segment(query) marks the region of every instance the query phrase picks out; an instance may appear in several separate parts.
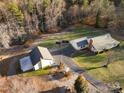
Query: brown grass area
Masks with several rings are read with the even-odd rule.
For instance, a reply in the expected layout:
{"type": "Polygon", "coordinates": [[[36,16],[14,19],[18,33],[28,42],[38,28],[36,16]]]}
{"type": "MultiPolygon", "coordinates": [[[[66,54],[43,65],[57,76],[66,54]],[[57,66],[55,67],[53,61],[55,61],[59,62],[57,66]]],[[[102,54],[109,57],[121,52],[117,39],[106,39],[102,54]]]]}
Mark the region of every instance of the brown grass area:
{"type": "Polygon", "coordinates": [[[8,81],[6,77],[2,77],[1,79],[0,77],[0,93],[11,93],[12,92],[11,89],[12,85],[10,81],[8,81]]]}
{"type": "Polygon", "coordinates": [[[31,80],[34,82],[32,82],[36,89],[39,90],[45,91],[50,90],[57,87],[58,86],[54,84],[50,81],[43,78],[35,77],[31,80]]]}
{"type": "MultiPolygon", "coordinates": [[[[1,77],[0,80],[0,93],[40,93],[40,92],[42,93],[42,91],[48,91],[56,88],[57,86],[54,82],[53,84],[51,80],[50,82],[47,78],[48,78],[47,76],[41,77],[25,77],[14,76],[10,77],[1,77]]],[[[52,93],[58,93],[56,92],[49,92],[52,93]]]]}

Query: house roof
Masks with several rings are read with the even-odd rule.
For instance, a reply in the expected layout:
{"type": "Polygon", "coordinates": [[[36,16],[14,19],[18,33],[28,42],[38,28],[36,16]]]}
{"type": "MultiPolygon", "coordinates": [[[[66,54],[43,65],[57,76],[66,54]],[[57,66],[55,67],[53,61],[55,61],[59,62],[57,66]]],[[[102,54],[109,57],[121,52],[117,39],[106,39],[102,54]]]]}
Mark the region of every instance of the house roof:
{"type": "Polygon", "coordinates": [[[31,61],[30,56],[26,56],[28,57],[25,57],[21,59],[20,58],[20,63],[21,69],[23,72],[33,69],[33,66],[31,61]]]}
{"type": "Polygon", "coordinates": [[[88,45],[87,39],[89,38],[85,37],[82,37],[84,38],[80,38],[73,40],[71,40],[70,43],[76,50],[79,50],[83,48],[82,46],[88,45]]]}
{"type": "Polygon", "coordinates": [[[43,59],[48,59],[53,60],[53,58],[48,49],[47,48],[38,46],[39,47],[37,47],[41,54],[43,59]]]}
{"type": "Polygon", "coordinates": [[[30,54],[32,61],[32,62],[34,65],[42,59],[40,58],[48,60],[53,60],[53,58],[48,49],[44,47],[36,46],[38,47],[36,47],[32,50],[30,54]]]}
{"type": "Polygon", "coordinates": [[[93,44],[94,50],[92,51],[96,51],[100,52],[106,49],[110,49],[117,46],[120,42],[112,38],[110,34],[106,34],[104,35],[98,36],[90,39],[94,40],[93,41],[92,46],[93,44]]]}

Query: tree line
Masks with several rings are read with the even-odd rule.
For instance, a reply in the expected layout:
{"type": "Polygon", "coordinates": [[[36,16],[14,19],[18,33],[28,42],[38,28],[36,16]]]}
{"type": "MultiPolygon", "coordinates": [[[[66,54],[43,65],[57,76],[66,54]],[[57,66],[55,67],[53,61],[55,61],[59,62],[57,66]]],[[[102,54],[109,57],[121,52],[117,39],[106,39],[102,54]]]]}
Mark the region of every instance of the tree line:
{"type": "Polygon", "coordinates": [[[31,37],[32,35],[42,33],[50,33],[59,31],[64,28],[70,25],[78,23],[91,24],[96,27],[108,27],[108,25],[112,25],[114,24],[116,19],[115,10],[115,6],[116,4],[119,5],[124,1],[122,0],[119,1],[121,2],[117,2],[117,0],[9,0],[3,1],[5,0],[0,0],[0,46],[2,47],[9,48],[12,44],[13,46],[13,42],[24,42],[25,40],[26,39],[31,37]],[[88,23],[87,20],[91,20],[92,21],[88,23]]]}

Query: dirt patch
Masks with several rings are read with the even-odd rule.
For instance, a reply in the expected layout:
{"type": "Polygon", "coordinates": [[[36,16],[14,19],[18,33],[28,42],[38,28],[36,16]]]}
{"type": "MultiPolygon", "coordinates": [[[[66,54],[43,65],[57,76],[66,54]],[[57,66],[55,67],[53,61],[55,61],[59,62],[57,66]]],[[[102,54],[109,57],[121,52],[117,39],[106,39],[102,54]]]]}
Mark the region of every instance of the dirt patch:
{"type": "MultiPolygon", "coordinates": [[[[15,75],[15,76],[4,77],[0,77],[0,93],[75,93],[74,86],[75,81],[78,75],[79,74],[73,73],[72,74],[70,77],[57,78],[52,75],[36,76],[29,77],[19,76],[15,75]]],[[[89,93],[96,93],[97,89],[89,83],[88,84],[89,93]]],[[[59,75],[57,74],[56,74],[57,76],[59,75]]]]}
{"type": "Polygon", "coordinates": [[[42,91],[46,91],[51,90],[57,87],[56,86],[53,82],[52,84],[51,82],[46,80],[47,77],[25,77],[13,76],[11,77],[7,77],[7,78],[5,77],[1,77],[0,80],[1,84],[0,82],[0,93],[40,93],[42,91]]]}
{"type": "MultiPolygon", "coordinates": [[[[65,91],[65,85],[72,85],[70,84],[68,84],[68,80],[66,80],[62,82],[58,80],[54,80],[50,79],[51,78],[47,75],[48,76],[44,76],[40,77],[42,76],[26,77],[17,76],[5,77],[1,77],[0,80],[1,84],[0,82],[0,93],[68,93],[66,92],[65,91]]],[[[71,84],[73,85],[73,83],[71,84]]]]}

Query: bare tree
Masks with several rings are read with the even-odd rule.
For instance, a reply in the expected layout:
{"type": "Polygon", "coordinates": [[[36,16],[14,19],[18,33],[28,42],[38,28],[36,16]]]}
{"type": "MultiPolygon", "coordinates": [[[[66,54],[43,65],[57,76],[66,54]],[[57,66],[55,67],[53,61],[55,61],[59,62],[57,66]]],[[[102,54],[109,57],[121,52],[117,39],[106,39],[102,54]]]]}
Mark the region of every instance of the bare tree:
{"type": "Polygon", "coordinates": [[[59,17],[63,16],[62,15],[62,11],[63,12],[65,7],[65,3],[64,0],[53,0],[51,4],[45,9],[45,16],[46,22],[45,22],[47,30],[49,31],[54,30],[52,31],[56,31],[58,27],[57,26],[59,17]]]}
{"type": "Polygon", "coordinates": [[[115,57],[116,59],[115,53],[112,51],[107,51],[106,54],[107,58],[106,61],[106,65],[105,63],[104,67],[108,67],[109,64],[116,60],[115,57]]]}

